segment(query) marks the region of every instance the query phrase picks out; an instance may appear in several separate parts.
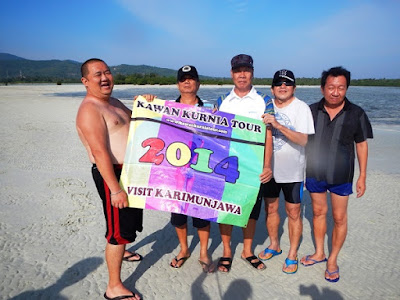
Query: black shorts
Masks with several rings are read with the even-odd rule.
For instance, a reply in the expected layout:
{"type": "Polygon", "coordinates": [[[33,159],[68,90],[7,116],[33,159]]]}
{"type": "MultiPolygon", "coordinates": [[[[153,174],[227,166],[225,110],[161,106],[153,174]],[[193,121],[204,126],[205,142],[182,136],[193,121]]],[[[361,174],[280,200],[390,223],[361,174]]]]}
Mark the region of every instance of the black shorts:
{"type": "MultiPolygon", "coordinates": [[[[186,215],[174,213],[171,213],[171,224],[175,227],[180,227],[186,224],[187,224],[187,220],[188,216],[186,215]]],[[[192,222],[194,227],[197,228],[203,228],[209,225],[210,223],[210,221],[205,220],[193,217],[192,218],[192,222]]]]}
{"type": "MultiPolygon", "coordinates": [[[[106,232],[105,236],[108,242],[108,243],[116,245],[127,244],[133,242],[136,237],[136,231],[142,232],[143,226],[142,228],[143,218],[143,210],[135,208],[125,208],[121,209],[113,207],[111,204],[110,190],[101,175],[95,164],[92,167],[92,175],[101,199],[103,203],[103,209],[106,221],[106,232]]],[[[114,171],[117,178],[119,180],[121,173],[122,165],[114,165],[114,171]]]]}
{"type": "Polygon", "coordinates": [[[281,190],[284,192],[285,201],[291,203],[296,204],[301,203],[303,192],[304,182],[282,183],[276,183],[273,177],[270,181],[262,185],[262,193],[263,197],[270,198],[278,198],[281,190]]]}

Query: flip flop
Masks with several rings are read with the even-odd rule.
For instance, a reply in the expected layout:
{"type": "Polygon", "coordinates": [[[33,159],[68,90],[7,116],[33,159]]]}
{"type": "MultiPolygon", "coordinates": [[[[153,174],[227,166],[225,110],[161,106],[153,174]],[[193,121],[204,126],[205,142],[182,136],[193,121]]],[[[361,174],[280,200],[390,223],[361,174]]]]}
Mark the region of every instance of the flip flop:
{"type": "Polygon", "coordinates": [[[125,295],[119,296],[112,298],[111,298],[106,295],[106,293],[104,293],[104,298],[108,300],[120,300],[129,298],[137,296],[132,291],[132,295],[125,295]]]}
{"type": "Polygon", "coordinates": [[[261,270],[265,270],[266,268],[265,264],[261,261],[254,255],[252,256],[251,256],[244,258],[242,256],[242,259],[246,261],[254,268],[261,271],[261,270]],[[258,266],[262,264],[263,266],[264,267],[259,269],[258,266]],[[255,262],[251,262],[254,260],[256,259],[259,261],[255,262]]]}
{"type": "Polygon", "coordinates": [[[215,271],[215,267],[212,261],[211,261],[208,263],[205,262],[199,259],[198,261],[201,266],[204,273],[213,273],[215,271]]]}
{"type": "Polygon", "coordinates": [[[174,264],[173,266],[171,261],[170,266],[175,269],[180,268],[183,266],[186,261],[190,256],[184,257],[182,257],[178,259],[176,255],[174,258],[176,262],[174,267],[174,264]],[[178,264],[181,260],[182,262],[183,263],[179,266],[178,264]]]}
{"type": "Polygon", "coordinates": [[[293,274],[297,272],[298,268],[298,259],[292,260],[288,258],[285,259],[285,264],[287,267],[291,265],[296,265],[296,268],[292,271],[288,272],[288,271],[281,270],[285,273],[288,274],[293,274]]]}
{"type": "Polygon", "coordinates": [[[232,258],[228,257],[221,257],[218,262],[218,270],[222,273],[228,273],[230,271],[232,264],[232,258]],[[225,271],[221,271],[219,268],[220,266],[221,268],[221,266],[227,270],[225,271]],[[228,262],[228,264],[223,264],[223,262],[228,262]]]}
{"type": "Polygon", "coordinates": [[[258,256],[259,259],[263,261],[269,260],[269,259],[273,258],[273,257],[281,254],[282,252],[282,250],[278,251],[272,249],[266,248],[265,248],[263,252],[264,256],[265,255],[268,253],[273,254],[269,257],[267,258],[261,258],[260,256],[261,252],[258,256]]]}
{"type": "MultiPolygon", "coordinates": [[[[333,279],[331,279],[325,276],[325,280],[327,280],[329,282],[335,282],[339,281],[340,277],[340,274],[337,278],[333,279]]],[[[338,269],[332,272],[329,272],[327,268],[325,272],[329,274],[328,275],[339,274],[339,266],[338,269]]]]}
{"type": "Polygon", "coordinates": [[[138,262],[142,260],[144,258],[139,254],[134,252],[130,254],[131,255],[125,256],[123,257],[123,261],[134,262],[138,262]],[[137,256],[140,258],[138,259],[133,259],[135,260],[129,259],[134,257],[137,256]]]}
{"type": "Polygon", "coordinates": [[[305,261],[300,263],[302,264],[302,265],[306,267],[316,265],[314,264],[325,262],[327,261],[327,258],[325,258],[321,260],[315,260],[309,257],[312,255],[308,255],[305,257],[305,261]],[[304,264],[304,262],[311,262],[313,263],[308,264],[304,264]]]}

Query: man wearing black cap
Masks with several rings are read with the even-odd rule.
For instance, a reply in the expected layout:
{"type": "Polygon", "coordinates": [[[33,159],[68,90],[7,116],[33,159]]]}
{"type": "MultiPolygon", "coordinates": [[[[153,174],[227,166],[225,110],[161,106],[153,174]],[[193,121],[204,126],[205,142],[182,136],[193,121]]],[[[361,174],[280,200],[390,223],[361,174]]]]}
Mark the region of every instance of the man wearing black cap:
{"type": "Polygon", "coordinates": [[[275,115],[265,114],[264,123],[272,125],[273,141],[274,149],[272,162],[273,178],[262,187],[262,194],[265,200],[266,225],[271,244],[258,255],[261,260],[267,260],[282,253],[279,241],[279,226],[280,222],[279,211],[279,195],[282,189],[285,197],[285,207],[288,218],[290,248],[282,270],[289,275],[296,272],[298,268],[297,250],[299,245],[302,232],[302,220],[300,214],[300,208],[304,182],[305,164],[305,146],[308,140],[308,135],[314,134],[314,127],[312,114],[308,105],[294,96],[296,85],[294,74],[291,70],[281,69],[274,74],[271,91],[274,96],[273,100],[275,115]]]}
{"type": "MultiPolygon", "coordinates": [[[[271,98],[258,92],[252,85],[253,75],[253,60],[251,56],[244,54],[240,54],[232,58],[231,63],[231,75],[234,85],[234,87],[230,93],[217,99],[217,108],[221,111],[257,119],[261,119],[262,115],[266,112],[273,114],[273,107],[271,98]]],[[[255,231],[256,223],[259,216],[261,204],[261,199],[259,198],[255,205],[251,214],[246,228],[243,228],[244,241],[243,242],[243,250],[240,256],[255,268],[261,270],[265,269],[265,265],[254,255],[252,248],[252,243],[255,231]]],[[[222,272],[229,272],[232,264],[232,255],[230,243],[233,225],[219,224],[223,246],[223,254],[218,263],[218,269],[222,272]]],[[[264,166],[263,172],[260,176],[261,182],[268,182],[272,176],[271,166],[272,144],[272,134],[269,126],[266,135],[264,166]]]]}
{"type": "MultiPolygon", "coordinates": [[[[204,106],[203,102],[197,95],[200,84],[198,73],[194,66],[186,65],[178,69],[177,79],[178,83],[177,83],[180,95],[175,101],[185,104],[196,106],[204,106]]],[[[174,268],[180,268],[190,256],[187,239],[187,216],[185,215],[175,213],[171,213],[171,224],[175,227],[181,249],[177,256],[174,257],[170,264],[174,268]]],[[[208,221],[193,217],[193,226],[197,228],[200,242],[200,253],[199,262],[204,272],[214,272],[214,267],[208,255],[208,243],[210,232],[210,222],[208,221]]],[[[190,170],[184,166],[177,170],[181,173],[177,173],[177,181],[180,182],[180,178],[179,174],[182,174],[182,184],[186,186],[188,192],[194,180],[194,175],[187,176],[183,174],[184,172],[188,172],[190,170]]],[[[200,146],[195,143],[201,143],[200,139],[197,141],[190,141],[191,148],[200,146]]]]}
{"type": "MultiPolygon", "coordinates": [[[[202,107],[204,103],[197,94],[200,86],[200,82],[198,73],[195,67],[190,65],[185,65],[178,70],[177,77],[177,85],[180,95],[175,101],[184,104],[202,107]]],[[[187,239],[187,216],[182,214],[175,213],[171,213],[171,224],[175,227],[180,245],[180,252],[171,261],[170,266],[174,268],[180,268],[190,256],[187,239]]],[[[208,221],[193,217],[193,226],[197,228],[200,242],[200,251],[199,262],[204,272],[209,273],[213,272],[215,267],[208,255],[208,243],[210,232],[210,221],[208,221]]],[[[190,191],[194,181],[194,174],[190,172],[190,168],[188,168],[191,162],[188,163],[188,164],[177,169],[176,176],[177,184],[186,188],[186,191],[190,191]]],[[[197,139],[190,142],[191,151],[200,146],[202,141],[198,138],[194,138],[197,139]]],[[[143,95],[147,101],[151,101],[156,97],[153,95],[146,94],[148,95],[143,95]]]]}
{"type": "Polygon", "coordinates": [[[177,77],[177,83],[180,94],[176,101],[185,104],[197,106],[204,106],[202,100],[197,96],[197,92],[200,86],[200,83],[198,73],[194,66],[185,65],[178,70],[177,77]]]}

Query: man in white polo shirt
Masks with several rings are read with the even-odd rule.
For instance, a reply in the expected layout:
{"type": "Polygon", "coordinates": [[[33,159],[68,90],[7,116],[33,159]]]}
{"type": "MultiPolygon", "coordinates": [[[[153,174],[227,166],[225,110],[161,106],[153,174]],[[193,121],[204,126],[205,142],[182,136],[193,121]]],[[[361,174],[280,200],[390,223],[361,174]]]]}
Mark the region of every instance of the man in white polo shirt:
{"type": "MultiPolygon", "coordinates": [[[[261,120],[263,113],[274,113],[271,98],[258,92],[252,85],[253,75],[253,60],[251,56],[244,54],[240,54],[232,58],[231,63],[231,75],[234,85],[234,87],[230,93],[217,99],[217,108],[221,111],[248,117],[261,120]]],[[[255,268],[261,270],[265,269],[265,265],[253,254],[252,245],[257,220],[259,216],[261,205],[261,199],[259,196],[251,214],[246,228],[243,228],[243,233],[244,239],[241,257],[255,268]]],[[[223,254],[218,263],[218,269],[222,272],[229,272],[232,265],[232,255],[230,242],[233,226],[225,224],[219,224],[223,247],[223,254]]],[[[264,183],[269,181],[272,176],[271,164],[272,148],[272,135],[271,130],[269,126],[266,135],[264,166],[263,172],[260,176],[260,181],[264,183]]]]}

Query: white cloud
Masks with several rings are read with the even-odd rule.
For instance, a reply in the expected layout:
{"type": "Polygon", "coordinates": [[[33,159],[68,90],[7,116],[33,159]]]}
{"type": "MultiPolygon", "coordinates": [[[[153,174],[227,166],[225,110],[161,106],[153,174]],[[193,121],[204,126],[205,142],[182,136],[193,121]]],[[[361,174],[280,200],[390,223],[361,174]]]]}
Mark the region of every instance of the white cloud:
{"type": "Polygon", "coordinates": [[[210,42],[211,38],[204,29],[205,21],[207,21],[205,12],[207,11],[207,2],[199,1],[189,1],[183,2],[175,0],[170,1],[158,0],[135,1],[123,0],[119,0],[119,3],[148,26],[153,28],[165,35],[171,35],[172,38],[176,38],[177,42],[181,42],[181,46],[185,46],[185,43],[199,46],[210,42]]]}
{"type": "Polygon", "coordinates": [[[248,0],[227,0],[228,4],[232,7],[235,12],[240,14],[246,12],[248,9],[248,0]]]}

